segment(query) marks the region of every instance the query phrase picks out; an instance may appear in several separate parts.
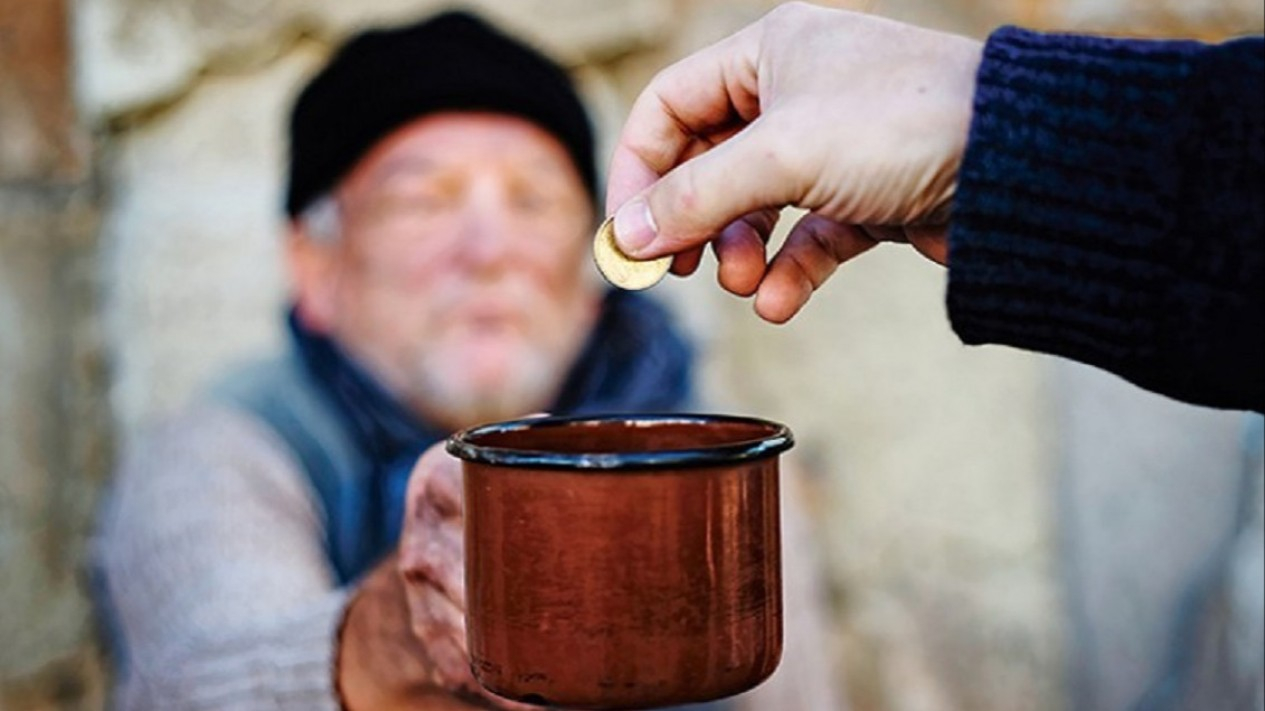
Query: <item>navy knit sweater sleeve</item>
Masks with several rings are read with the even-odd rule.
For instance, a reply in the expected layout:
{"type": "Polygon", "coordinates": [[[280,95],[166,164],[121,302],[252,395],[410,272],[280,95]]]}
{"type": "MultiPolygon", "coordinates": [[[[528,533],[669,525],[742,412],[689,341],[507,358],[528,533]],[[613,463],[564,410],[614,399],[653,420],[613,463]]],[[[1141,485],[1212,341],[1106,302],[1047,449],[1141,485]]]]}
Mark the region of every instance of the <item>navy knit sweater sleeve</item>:
{"type": "Polygon", "coordinates": [[[973,121],[959,180],[950,243],[948,306],[953,327],[966,344],[997,343],[1055,354],[1105,368],[1144,387],[1191,403],[1260,411],[1265,407],[1265,76],[1265,41],[1256,37],[1211,46],[1193,42],[1129,40],[1045,34],[1004,27],[989,39],[978,76],[973,121]]]}

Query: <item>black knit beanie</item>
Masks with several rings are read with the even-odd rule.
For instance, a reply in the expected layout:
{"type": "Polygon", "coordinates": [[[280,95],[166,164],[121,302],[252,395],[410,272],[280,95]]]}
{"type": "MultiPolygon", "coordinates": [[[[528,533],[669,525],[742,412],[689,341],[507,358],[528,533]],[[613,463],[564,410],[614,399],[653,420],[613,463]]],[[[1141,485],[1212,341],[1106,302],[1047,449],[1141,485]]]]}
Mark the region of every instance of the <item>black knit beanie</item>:
{"type": "Polygon", "coordinates": [[[593,131],[582,103],[565,71],[538,51],[502,33],[472,15],[462,12],[449,12],[410,26],[365,31],[349,40],[299,94],[291,114],[289,180],[285,211],[294,218],[317,197],[331,190],[377,142],[396,129],[425,114],[448,110],[483,110],[520,116],[545,128],[565,146],[591,196],[596,200],[597,180],[593,131]]]}

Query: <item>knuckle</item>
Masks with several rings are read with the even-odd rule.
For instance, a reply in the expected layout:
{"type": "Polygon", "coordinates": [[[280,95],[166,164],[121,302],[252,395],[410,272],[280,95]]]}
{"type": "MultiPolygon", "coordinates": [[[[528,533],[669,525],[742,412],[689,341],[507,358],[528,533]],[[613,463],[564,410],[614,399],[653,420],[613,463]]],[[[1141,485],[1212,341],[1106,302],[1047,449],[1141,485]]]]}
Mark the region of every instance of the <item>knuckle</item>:
{"type": "Polygon", "coordinates": [[[771,116],[766,131],[762,131],[760,137],[763,144],[761,171],[770,172],[774,179],[798,186],[814,169],[814,158],[820,153],[803,140],[806,128],[796,125],[792,120],[793,116],[784,115],[780,116],[771,116]]]}
{"type": "Polygon", "coordinates": [[[788,29],[792,26],[808,21],[812,15],[821,10],[822,8],[807,2],[796,0],[795,1],[782,3],[769,12],[766,16],[766,20],[770,26],[779,29],[788,29]]]}
{"type": "Polygon", "coordinates": [[[675,171],[670,180],[665,181],[663,185],[664,197],[671,214],[688,215],[697,208],[699,201],[698,179],[697,172],[687,165],[675,171]]]}
{"type": "Polygon", "coordinates": [[[415,542],[401,547],[399,570],[410,581],[417,581],[434,580],[444,571],[445,565],[433,542],[415,542]]]}

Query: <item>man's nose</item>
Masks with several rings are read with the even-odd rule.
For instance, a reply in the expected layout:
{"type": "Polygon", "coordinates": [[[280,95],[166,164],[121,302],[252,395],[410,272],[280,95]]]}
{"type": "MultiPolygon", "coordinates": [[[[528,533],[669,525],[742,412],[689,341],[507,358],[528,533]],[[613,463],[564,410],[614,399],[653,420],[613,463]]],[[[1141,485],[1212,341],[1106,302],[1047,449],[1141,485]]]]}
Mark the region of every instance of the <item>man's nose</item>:
{"type": "Polygon", "coordinates": [[[458,249],[463,261],[474,268],[486,270],[504,266],[513,251],[513,234],[509,212],[503,202],[491,199],[470,201],[463,213],[462,232],[458,249]]]}

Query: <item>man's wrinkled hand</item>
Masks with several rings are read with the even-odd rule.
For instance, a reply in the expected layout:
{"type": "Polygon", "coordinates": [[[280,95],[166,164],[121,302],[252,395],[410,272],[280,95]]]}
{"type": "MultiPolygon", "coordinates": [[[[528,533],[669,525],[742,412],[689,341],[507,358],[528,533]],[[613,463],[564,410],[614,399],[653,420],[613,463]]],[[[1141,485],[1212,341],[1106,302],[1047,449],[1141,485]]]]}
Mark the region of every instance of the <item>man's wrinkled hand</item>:
{"type": "Polygon", "coordinates": [[[405,516],[399,548],[398,569],[403,581],[412,632],[428,659],[434,686],[452,692],[477,707],[500,709],[525,710],[539,708],[506,701],[484,690],[473,677],[466,645],[464,563],[461,474],[459,461],[444,452],[441,444],[433,447],[420,458],[411,475],[407,493],[405,516]]]}

